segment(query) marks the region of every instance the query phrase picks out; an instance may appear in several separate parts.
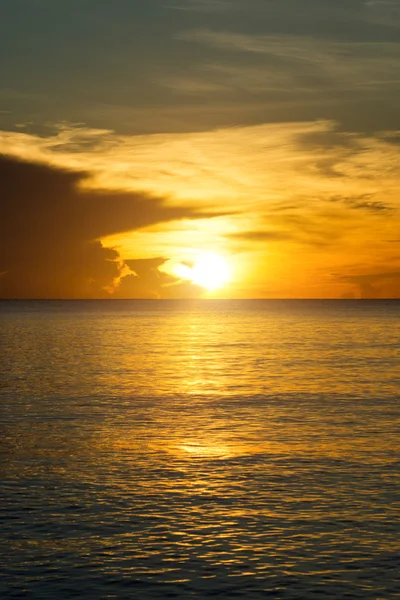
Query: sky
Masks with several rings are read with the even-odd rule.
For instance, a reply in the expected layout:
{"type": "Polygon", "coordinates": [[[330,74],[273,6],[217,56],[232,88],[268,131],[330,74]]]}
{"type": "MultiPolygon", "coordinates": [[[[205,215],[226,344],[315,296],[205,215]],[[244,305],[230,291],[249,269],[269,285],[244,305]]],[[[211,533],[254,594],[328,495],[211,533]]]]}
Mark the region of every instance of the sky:
{"type": "Polygon", "coordinates": [[[0,0],[0,298],[400,298],[400,0],[127,0],[0,0]],[[222,259],[229,273],[219,287],[205,286],[192,274],[203,257],[209,270],[222,259]]]}

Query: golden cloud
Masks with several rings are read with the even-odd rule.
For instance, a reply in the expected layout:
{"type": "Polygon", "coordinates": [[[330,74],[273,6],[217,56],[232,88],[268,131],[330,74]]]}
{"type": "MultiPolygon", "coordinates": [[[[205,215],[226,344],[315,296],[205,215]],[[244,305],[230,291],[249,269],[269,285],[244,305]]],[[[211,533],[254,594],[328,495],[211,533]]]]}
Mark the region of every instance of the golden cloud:
{"type": "Polygon", "coordinates": [[[393,131],[372,136],[339,132],[332,122],[318,121],[306,123],[287,123],[228,128],[196,133],[164,134],[129,136],[62,123],[47,137],[18,132],[3,132],[0,139],[0,152],[24,159],[87,172],[90,177],[79,182],[83,187],[142,192],[164,198],[165,205],[176,206],[184,204],[208,212],[205,216],[186,220],[182,219],[141,227],[133,233],[117,233],[101,240],[105,246],[117,248],[125,259],[161,257],[171,260],[183,260],[193,248],[235,255],[237,277],[229,293],[234,295],[240,287],[261,295],[335,295],[351,280],[346,278],[350,256],[372,269],[383,256],[397,273],[395,247],[387,241],[396,237],[399,223],[400,151],[393,131]],[[341,280],[330,274],[341,273],[341,280]]]}

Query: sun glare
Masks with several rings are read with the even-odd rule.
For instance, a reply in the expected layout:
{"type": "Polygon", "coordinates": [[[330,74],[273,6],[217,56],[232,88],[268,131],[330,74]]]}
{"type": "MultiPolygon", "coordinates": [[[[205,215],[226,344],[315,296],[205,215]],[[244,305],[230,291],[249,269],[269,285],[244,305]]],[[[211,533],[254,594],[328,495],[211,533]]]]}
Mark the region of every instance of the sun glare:
{"type": "Polygon", "coordinates": [[[226,260],[218,254],[206,252],[208,253],[201,253],[195,260],[192,266],[188,266],[183,264],[177,265],[175,272],[178,277],[189,280],[193,283],[211,291],[218,289],[230,280],[230,271],[226,260]]]}

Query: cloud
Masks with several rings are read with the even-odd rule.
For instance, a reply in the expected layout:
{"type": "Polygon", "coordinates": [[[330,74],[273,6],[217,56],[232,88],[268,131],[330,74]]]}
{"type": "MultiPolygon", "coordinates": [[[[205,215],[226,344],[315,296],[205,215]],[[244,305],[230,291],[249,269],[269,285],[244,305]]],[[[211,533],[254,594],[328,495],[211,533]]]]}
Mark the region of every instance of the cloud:
{"type": "Polygon", "coordinates": [[[336,203],[341,203],[344,205],[356,210],[365,210],[374,213],[388,212],[393,210],[393,207],[387,205],[383,202],[379,201],[372,201],[373,195],[371,194],[364,194],[357,196],[333,196],[329,201],[336,203]]]}
{"type": "Polygon", "coordinates": [[[151,259],[143,259],[127,260],[126,263],[133,272],[122,278],[119,286],[115,293],[115,297],[120,298],[156,298],[160,299],[199,298],[204,294],[204,289],[188,281],[184,281],[177,277],[172,275],[162,268],[168,264],[168,260],[160,257],[156,257],[151,259]]]}
{"type": "Polygon", "coordinates": [[[162,287],[167,281],[167,277],[157,269],[165,262],[165,258],[157,257],[150,259],[127,260],[126,263],[131,272],[121,278],[120,284],[115,293],[115,297],[120,298],[157,298],[161,297],[161,291],[162,287]]]}
{"type": "MultiPolygon", "coordinates": [[[[334,281],[326,277],[326,269],[345,275],[352,272],[347,263],[348,256],[359,256],[361,264],[373,266],[384,261],[389,271],[395,263],[397,247],[389,241],[397,239],[399,230],[400,150],[396,133],[392,131],[371,135],[340,131],[332,122],[317,121],[227,128],[204,132],[131,136],[66,124],[48,132],[47,137],[19,132],[4,132],[0,138],[0,150],[24,160],[24,167],[16,168],[10,193],[9,214],[1,225],[7,240],[0,254],[0,271],[19,272],[23,282],[31,273],[34,281],[39,281],[40,269],[34,266],[42,263],[47,284],[56,280],[57,265],[62,259],[67,275],[57,277],[66,284],[57,294],[65,294],[73,272],[80,275],[70,285],[76,295],[83,294],[84,280],[90,296],[119,282],[120,297],[141,296],[195,295],[199,292],[164,276],[162,264],[156,260],[186,262],[195,251],[210,251],[222,254],[230,260],[238,279],[229,289],[233,295],[235,285],[248,290],[248,295],[273,288],[260,281],[270,273],[276,273],[275,295],[292,293],[293,287],[280,291],[283,280],[277,269],[285,269],[286,282],[293,276],[288,270],[306,268],[308,283],[298,281],[305,297],[309,290],[316,296],[334,281]],[[81,265],[91,261],[78,259],[90,248],[93,262],[102,267],[96,276],[92,267],[83,273],[81,265]],[[10,247],[14,257],[22,247],[23,254],[11,269],[10,247]],[[21,269],[29,258],[28,246],[35,248],[29,268],[21,269]],[[59,256],[62,248],[74,249],[74,255],[59,256]],[[39,205],[37,220],[31,210],[34,201],[39,205]],[[50,270],[50,254],[56,263],[50,270]],[[131,260],[149,261],[132,265],[131,260]],[[35,163],[48,163],[46,168],[35,163]],[[60,200],[53,205],[54,195],[60,200]],[[17,215],[25,215],[20,223],[17,215]]],[[[333,295],[339,295],[348,288],[349,282],[335,280],[333,295]]],[[[11,282],[10,274],[0,278],[3,296],[6,281],[11,282]]]]}
{"type": "Polygon", "coordinates": [[[242,231],[233,233],[226,235],[231,239],[240,241],[251,242],[275,242],[286,241],[296,239],[293,233],[289,232],[281,231],[277,231],[252,230],[248,231],[242,231]]]}
{"type": "Polygon", "coordinates": [[[224,13],[238,10],[240,6],[240,0],[181,0],[181,2],[176,2],[175,4],[171,4],[170,8],[177,10],[199,13],[224,13]]]}
{"type": "MultiPolygon", "coordinates": [[[[239,0],[221,0],[215,4],[229,7],[231,17],[233,9],[238,13],[237,17],[229,19],[231,25],[249,30],[290,34],[307,34],[323,38],[359,39],[372,40],[394,35],[399,24],[400,11],[397,0],[335,0],[304,0],[300,3],[296,0],[239,0]]],[[[187,8],[194,7],[202,8],[209,6],[209,0],[182,0],[181,5],[187,8]]]]}
{"type": "Polygon", "coordinates": [[[367,0],[366,5],[366,19],[376,25],[381,25],[385,26],[389,29],[395,30],[400,27],[400,8],[398,0],[367,0]]]}
{"type": "Polygon", "coordinates": [[[398,1],[330,0],[210,0],[147,0],[146,6],[133,2],[119,2],[117,7],[106,1],[86,2],[79,7],[79,27],[76,20],[77,2],[30,1],[24,3],[24,11],[6,8],[0,25],[2,54],[10,57],[2,71],[1,108],[11,113],[1,121],[10,129],[15,123],[34,121],[39,129],[46,120],[80,120],[94,127],[105,126],[125,133],[203,130],[230,125],[321,118],[344,119],[347,126],[398,126],[397,106],[399,61],[398,38],[399,14],[398,1]]]}
{"type": "Polygon", "coordinates": [[[88,176],[88,172],[68,170],[21,161],[8,156],[0,156],[0,274],[0,297],[92,297],[105,296],[129,270],[115,249],[104,247],[100,238],[112,234],[170,221],[201,216],[201,211],[182,206],[169,206],[159,198],[145,193],[87,189],[80,187],[88,176]]]}
{"type": "Polygon", "coordinates": [[[168,205],[190,205],[208,216],[222,214],[260,202],[272,207],[277,200],[291,196],[314,196],[318,193],[322,199],[327,196],[374,194],[376,201],[382,201],[377,192],[385,185],[386,205],[390,205],[400,182],[400,147],[394,140],[394,132],[370,136],[338,130],[332,121],[311,122],[268,124],[253,126],[224,128],[203,132],[148,135],[120,135],[108,130],[92,129],[81,126],[62,124],[48,131],[46,137],[21,132],[3,131],[0,136],[0,151],[28,161],[45,162],[52,165],[73,170],[85,170],[89,176],[78,181],[80,187],[133,191],[144,190],[165,199],[168,205]],[[292,184],[288,188],[288,177],[292,184]]]}
{"type": "Polygon", "coordinates": [[[400,298],[400,270],[394,271],[389,271],[384,269],[380,272],[366,273],[365,274],[343,275],[336,277],[339,281],[351,284],[355,287],[361,298],[369,299],[378,298],[400,298]]]}
{"type": "MultiPolygon", "coordinates": [[[[388,87],[398,89],[400,81],[398,75],[400,60],[400,44],[392,42],[337,41],[297,35],[269,35],[247,34],[228,31],[217,31],[205,29],[198,29],[179,34],[179,39],[212,47],[227,52],[250,54],[263,58],[263,62],[249,68],[250,73],[257,66],[260,73],[260,87],[263,81],[266,90],[270,81],[271,87],[288,91],[291,81],[291,92],[328,90],[332,91],[357,91],[388,87]]],[[[232,75],[232,64],[227,69],[227,77],[232,75]]],[[[221,78],[224,70],[220,63],[219,68],[221,78]]],[[[246,83],[245,69],[241,68],[246,83]]]]}

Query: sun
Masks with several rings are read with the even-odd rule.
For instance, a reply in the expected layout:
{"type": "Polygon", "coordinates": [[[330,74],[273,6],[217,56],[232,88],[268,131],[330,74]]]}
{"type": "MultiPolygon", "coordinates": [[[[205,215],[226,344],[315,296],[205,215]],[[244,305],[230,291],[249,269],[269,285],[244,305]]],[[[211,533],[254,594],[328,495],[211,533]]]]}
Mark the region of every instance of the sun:
{"type": "Polygon", "coordinates": [[[230,269],[225,259],[220,255],[210,252],[201,252],[191,266],[183,264],[176,265],[175,273],[180,277],[189,280],[193,283],[202,287],[209,291],[213,291],[221,287],[230,280],[230,269]]]}

